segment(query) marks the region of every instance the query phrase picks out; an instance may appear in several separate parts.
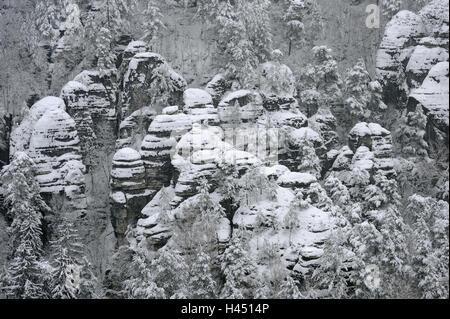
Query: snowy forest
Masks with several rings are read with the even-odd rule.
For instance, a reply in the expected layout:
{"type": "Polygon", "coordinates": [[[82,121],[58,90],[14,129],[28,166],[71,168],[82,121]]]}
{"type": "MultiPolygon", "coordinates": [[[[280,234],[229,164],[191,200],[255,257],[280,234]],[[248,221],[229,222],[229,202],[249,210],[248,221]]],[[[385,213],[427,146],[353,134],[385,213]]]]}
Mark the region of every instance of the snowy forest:
{"type": "Polygon", "coordinates": [[[0,299],[449,299],[449,0],[0,0],[0,299]]]}

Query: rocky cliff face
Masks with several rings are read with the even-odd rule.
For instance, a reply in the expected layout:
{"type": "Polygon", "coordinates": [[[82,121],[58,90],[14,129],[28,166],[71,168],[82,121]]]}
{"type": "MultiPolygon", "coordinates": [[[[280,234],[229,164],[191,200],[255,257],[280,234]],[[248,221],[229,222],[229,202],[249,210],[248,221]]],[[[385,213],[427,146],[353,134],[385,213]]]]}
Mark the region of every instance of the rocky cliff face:
{"type": "Polygon", "coordinates": [[[377,55],[377,75],[383,86],[386,101],[400,107],[408,105],[408,110],[412,111],[421,106],[428,117],[430,126],[435,128],[448,137],[447,133],[448,127],[448,89],[446,83],[448,83],[449,16],[448,1],[433,0],[417,14],[405,10],[398,13],[388,24],[377,55]],[[443,94],[439,97],[435,95],[443,94]]]}

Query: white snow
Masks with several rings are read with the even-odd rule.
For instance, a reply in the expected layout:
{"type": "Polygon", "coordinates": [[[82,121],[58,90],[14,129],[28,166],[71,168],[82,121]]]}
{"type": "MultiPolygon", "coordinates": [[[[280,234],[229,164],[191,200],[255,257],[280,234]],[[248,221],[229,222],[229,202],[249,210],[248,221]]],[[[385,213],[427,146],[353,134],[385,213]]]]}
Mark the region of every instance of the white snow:
{"type": "Polygon", "coordinates": [[[371,123],[361,122],[356,124],[350,132],[349,135],[352,135],[362,137],[369,135],[370,136],[381,136],[388,135],[391,133],[390,132],[377,123],[371,123]]]}
{"type": "Polygon", "coordinates": [[[315,176],[308,173],[291,172],[287,172],[283,174],[278,178],[278,183],[281,184],[287,184],[285,185],[294,184],[298,184],[298,183],[307,185],[317,181],[317,179],[315,176]]]}
{"type": "Polygon", "coordinates": [[[213,102],[212,98],[210,94],[204,90],[196,88],[190,88],[184,91],[183,96],[185,107],[190,108],[201,106],[205,106],[209,104],[212,104],[213,102]]]}
{"type": "Polygon", "coordinates": [[[141,159],[141,155],[135,150],[131,148],[127,147],[128,148],[123,148],[117,151],[114,156],[112,160],[116,162],[120,161],[131,162],[140,161],[141,159]]]}

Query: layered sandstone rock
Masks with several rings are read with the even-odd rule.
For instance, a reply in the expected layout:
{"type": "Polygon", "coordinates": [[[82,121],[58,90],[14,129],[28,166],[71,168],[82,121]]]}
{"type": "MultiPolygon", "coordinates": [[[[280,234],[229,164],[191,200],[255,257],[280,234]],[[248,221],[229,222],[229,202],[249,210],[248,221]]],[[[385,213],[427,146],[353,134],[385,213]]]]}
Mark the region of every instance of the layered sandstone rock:
{"type": "Polygon", "coordinates": [[[61,98],[65,101],[67,113],[75,120],[83,156],[84,162],[88,165],[89,152],[91,152],[94,146],[96,138],[94,130],[94,124],[91,116],[91,112],[88,103],[88,88],[80,82],[70,81],[63,88],[61,92],[61,98]]]}
{"type": "Polygon", "coordinates": [[[411,92],[408,108],[414,109],[418,106],[422,107],[429,120],[432,125],[445,134],[448,134],[449,122],[449,62],[442,62],[433,66],[426,78],[420,87],[411,92]]]}
{"type": "Polygon", "coordinates": [[[391,101],[405,100],[408,92],[405,80],[402,76],[404,73],[403,64],[405,66],[420,38],[425,37],[426,30],[421,17],[409,11],[403,10],[396,14],[387,25],[385,31],[377,56],[376,65],[378,78],[385,89],[384,91],[386,100],[391,101]]]}
{"type": "Polygon", "coordinates": [[[148,129],[148,131],[140,147],[140,153],[145,166],[147,187],[157,192],[163,185],[168,185],[173,175],[173,168],[171,164],[171,155],[178,139],[192,128],[192,121],[189,116],[179,111],[177,106],[176,108],[165,109],[164,113],[171,113],[169,114],[163,114],[156,116],[148,129]]]}
{"type": "MultiPolygon", "coordinates": [[[[447,62],[449,58],[448,49],[449,12],[448,5],[448,0],[433,0],[428,4],[417,14],[405,10],[400,12],[387,24],[385,33],[377,55],[377,76],[383,87],[386,102],[402,106],[406,104],[409,95],[421,86],[435,65],[447,62]]],[[[431,115],[430,121],[434,121],[431,115]]]]}
{"type": "Polygon", "coordinates": [[[59,109],[64,110],[67,108],[64,102],[61,98],[51,96],[47,96],[40,100],[33,105],[18,126],[14,128],[11,134],[10,147],[10,156],[12,157],[16,151],[24,151],[28,150],[31,136],[33,129],[35,125],[40,119],[46,111],[59,109]]]}
{"type": "Polygon", "coordinates": [[[36,178],[40,186],[42,193],[51,198],[54,195],[63,194],[68,201],[68,210],[72,215],[73,218],[84,217],[87,205],[85,191],[85,180],[84,176],[86,169],[82,161],[80,142],[76,128],[76,122],[62,109],[54,109],[52,110],[47,110],[36,123],[31,137],[28,151],[30,156],[36,164],[37,173],[36,178]]]}
{"type": "Polygon", "coordinates": [[[154,192],[147,189],[145,181],[145,171],[144,164],[139,153],[135,150],[130,148],[123,148],[116,152],[113,158],[111,174],[111,206],[112,222],[119,244],[123,242],[124,236],[127,229],[128,225],[135,225],[140,216],[140,212],[150,199],[154,192]]]}

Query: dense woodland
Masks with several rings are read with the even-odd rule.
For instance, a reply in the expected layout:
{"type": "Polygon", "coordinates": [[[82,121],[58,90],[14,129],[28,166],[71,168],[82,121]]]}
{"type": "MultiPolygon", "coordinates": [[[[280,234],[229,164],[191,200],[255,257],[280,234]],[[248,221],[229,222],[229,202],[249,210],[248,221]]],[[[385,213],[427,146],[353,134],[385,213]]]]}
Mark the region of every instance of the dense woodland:
{"type": "Polygon", "coordinates": [[[0,0],[0,299],[64,299],[257,298],[305,299],[326,298],[449,298],[449,182],[448,178],[449,34],[449,0],[29,0],[0,0]]]}

